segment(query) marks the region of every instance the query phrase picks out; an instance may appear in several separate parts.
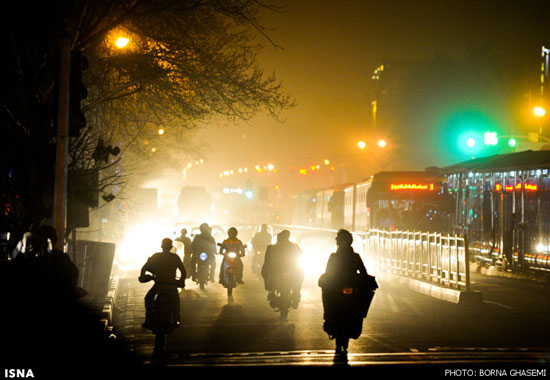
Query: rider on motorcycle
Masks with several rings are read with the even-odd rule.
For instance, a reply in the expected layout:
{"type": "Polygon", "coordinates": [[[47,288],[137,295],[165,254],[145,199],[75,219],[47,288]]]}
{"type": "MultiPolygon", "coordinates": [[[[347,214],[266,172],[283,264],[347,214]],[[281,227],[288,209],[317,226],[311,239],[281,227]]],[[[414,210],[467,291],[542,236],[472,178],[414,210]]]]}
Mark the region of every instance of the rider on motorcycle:
{"type": "Polygon", "coordinates": [[[287,230],[283,230],[277,236],[277,240],[276,244],[268,246],[266,251],[265,258],[261,273],[264,280],[265,288],[268,292],[268,300],[271,306],[275,307],[276,298],[273,293],[278,288],[283,271],[289,273],[293,298],[292,301],[292,306],[297,309],[300,299],[300,294],[301,288],[304,278],[304,274],[299,264],[299,259],[302,253],[301,249],[294,243],[289,240],[291,233],[287,230]]]}
{"type": "Polygon", "coordinates": [[[254,235],[251,241],[253,248],[255,252],[259,252],[261,256],[260,257],[264,255],[268,246],[272,241],[272,235],[268,232],[266,223],[261,225],[261,230],[254,235]]]}
{"type": "Polygon", "coordinates": [[[336,338],[336,354],[346,355],[349,339],[356,339],[361,335],[363,320],[366,316],[375,289],[377,285],[374,277],[369,276],[361,258],[352,248],[353,236],[348,230],[339,230],[336,237],[337,251],[329,257],[325,273],[321,277],[318,282],[323,291],[322,296],[324,311],[324,331],[328,334],[330,339],[336,338]]]}
{"type": "Polygon", "coordinates": [[[152,278],[147,272],[152,273],[155,284],[148,292],[145,297],[146,317],[145,321],[142,326],[144,328],[151,328],[151,311],[157,290],[162,290],[167,292],[170,296],[171,310],[175,323],[175,327],[179,326],[180,318],[180,301],[177,287],[184,288],[185,286],[186,270],[180,257],[176,254],[170,252],[172,245],[172,240],[168,238],[164,238],[161,244],[162,252],[158,252],[150,257],[141,269],[139,280],[141,282],[146,282],[152,278]],[[176,281],[176,275],[178,269],[180,273],[180,279],[176,281]]]}
{"type": "Polygon", "coordinates": [[[191,244],[192,254],[191,264],[193,280],[196,281],[197,265],[200,255],[200,254],[204,252],[208,254],[208,258],[210,262],[210,281],[214,281],[215,275],[216,260],[215,256],[217,249],[215,238],[211,234],[212,228],[206,223],[200,224],[200,231],[201,233],[195,236],[191,244]]]}
{"type": "MultiPolygon", "coordinates": [[[[228,239],[224,240],[220,247],[219,254],[224,255],[225,252],[235,252],[237,256],[235,263],[235,269],[237,270],[237,274],[236,279],[238,284],[244,284],[243,277],[243,264],[241,258],[245,256],[244,246],[240,239],[237,238],[238,230],[234,227],[228,228],[228,239]]],[[[224,273],[225,255],[220,268],[219,279],[219,283],[223,285],[223,277],[224,273]]]]}

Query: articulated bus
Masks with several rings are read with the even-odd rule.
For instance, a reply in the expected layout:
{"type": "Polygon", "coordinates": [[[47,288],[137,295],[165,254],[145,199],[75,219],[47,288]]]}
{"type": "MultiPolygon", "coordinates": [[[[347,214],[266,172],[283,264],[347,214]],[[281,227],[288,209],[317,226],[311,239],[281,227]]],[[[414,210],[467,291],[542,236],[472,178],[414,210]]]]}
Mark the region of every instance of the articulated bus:
{"type": "Polygon", "coordinates": [[[310,196],[300,198],[306,209],[308,203],[315,202],[317,213],[310,212],[307,226],[336,229],[344,228],[357,232],[363,232],[373,229],[414,231],[446,233],[468,238],[470,254],[479,264],[516,272],[529,271],[550,272],[550,150],[528,151],[478,158],[442,168],[432,167],[425,171],[393,172],[380,172],[360,182],[335,188],[309,192],[310,196]],[[327,207],[316,202],[329,202],[327,207]],[[330,195],[321,197],[322,192],[330,195]],[[330,227],[326,221],[331,221],[330,227]]]}
{"type": "Polygon", "coordinates": [[[416,171],[407,172],[380,172],[362,181],[333,188],[320,190],[299,194],[294,197],[295,206],[300,210],[295,216],[294,224],[305,225],[310,227],[338,229],[343,228],[358,232],[365,231],[375,228],[389,230],[431,230],[435,232],[440,232],[447,227],[449,199],[445,189],[444,179],[441,175],[428,172],[416,171]]]}
{"type": "Polygon", "coordinates": [[[532,269],[550,271],[550,151],[528,151],[499,155],[471,160],[437,170],[447,178],[449,192],[452,196],[454,205],[452,219],[455,234],[468,234],[471,254],[475,255],[479,262],[502,269],[517,271],[532,269]]]}

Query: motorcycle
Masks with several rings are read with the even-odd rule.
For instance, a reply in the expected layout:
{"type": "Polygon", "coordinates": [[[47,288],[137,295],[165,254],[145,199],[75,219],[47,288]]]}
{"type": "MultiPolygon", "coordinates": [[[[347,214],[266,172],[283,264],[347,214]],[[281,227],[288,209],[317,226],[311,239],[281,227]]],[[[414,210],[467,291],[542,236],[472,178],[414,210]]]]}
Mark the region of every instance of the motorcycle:
{"type": "MultiPolygon", "coordinates": [[[[233,251],[225,251],[223,254],[224,258],[224,262],[222,266],[222,285],[227,289],[227,293],[228,297],[232,297],[233,289],[238,285],[237,277],[239,269],[238,266],[239,258],[239,254],[233,251]]],[[[222,243],[218,243],[218,246],[222,247],[222,243]]],[[[245,250],[248,245],[244,245],[245,250]]],[[[242,269],[242,263],[241,265],[241,271],[242,269]]]]}
{"type": "Polygon", "coordinates": [[[225,261],[223,268],[223,278],[222,282],[223,286],[227,288],[227,293],[228,297],[232,297],[233,288],[237,287],[237,270],[235,266],[237,258],[238,257],[236,253],[231,251],[224,253],[225,261]]]}
{"type": "Polygon", "coordinates": [[[196,278],[193,280],[198,283],[201,290],[203,290],[208,282],[210,274],[210,262],[208,253],[202,252],[198,257],[196,278]]]}
{"type": "Polygon", "coordinates": [[[177,292],[177,287],[183,287],[180,280],[171,282],[159,281],[151,275],[139,276],[140,283],[146,283],[150,281],[155,281],[153,298],[149,318],[149,326],[146,328],[150,328],[155,336],[155,346],[153,354],[154,357],[161,357],[164,351],[166,336],[179,326],[179,322],[175,320],[175,317],[172,310],[172,305],[171,298],[174,292],[177,292]]]}
{"type": "Polygon", "coordinates": [[[323,289],[323,302],[325,310],[325,316],[324,329],[331,339],[336,338],[337,353],[341,354],[345,354],[347,350],[349,339],[356,339],[361,335],[363,320],[366,316],[375,293],[374,290],[366,289],[362,289],[355,286],[347,285],[336,288],[329,294],[323,289]]]}
{"type": "Polygon", "coordinates": [[[292,278],[290,273],[286,272],[282,272],[278,282],[272,294],[272,299],[269,304],[274,308],[274,310],[280,312],[280,318],[283,323],[287,321],[288,314],[291,308],[297,308],[297,304],[299,300],[299,295],[296,295],[292,286],[292,278]]]}

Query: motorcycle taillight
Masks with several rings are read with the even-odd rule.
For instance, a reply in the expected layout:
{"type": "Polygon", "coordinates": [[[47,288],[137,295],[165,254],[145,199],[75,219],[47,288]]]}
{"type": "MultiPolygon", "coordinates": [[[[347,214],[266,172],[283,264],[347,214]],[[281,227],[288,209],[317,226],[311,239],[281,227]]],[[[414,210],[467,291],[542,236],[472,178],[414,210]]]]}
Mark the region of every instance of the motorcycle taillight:
{"type": "Polygon", "coordinates": [[[342,293],[346,295],[350,295],[353,294],[354,291],[353,288],[343,288],[342,291],[342,293]]]}

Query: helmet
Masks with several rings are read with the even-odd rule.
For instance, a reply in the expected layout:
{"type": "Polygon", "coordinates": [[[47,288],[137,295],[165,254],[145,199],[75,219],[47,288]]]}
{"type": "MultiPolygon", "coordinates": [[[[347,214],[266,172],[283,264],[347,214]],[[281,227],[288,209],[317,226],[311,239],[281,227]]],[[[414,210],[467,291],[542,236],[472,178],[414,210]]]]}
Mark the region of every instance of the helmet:
{"type": "Polygon", "coordinates": [[[353,242],[353,238],[352,234],[348,231],[344,229],[340,229],[337,234],[336,239],[336,241],[338,246],[351,246],[352,242],[353,242]]]}
{"type": "Polygon", "coordinates": [[[206,233],[204,234],[210,233],[211,230],[209,225],[206,223],[202,223],[199,228],[200,228],[201,233],[206,233]]]}
{"type": "Polygon", "coordinates": [[[171,239],[170,238],[166,238],[162,240],[161,247],[164,251],[167,251],[171,249],[172,247],[172,243],[173,243],[171,239]]]}
{"type": "Polygon", "coordinates": [[[288,241],[290,237],[290,231],[286,230],[283,230],[277,234],[277,241],[288,241]]]}

